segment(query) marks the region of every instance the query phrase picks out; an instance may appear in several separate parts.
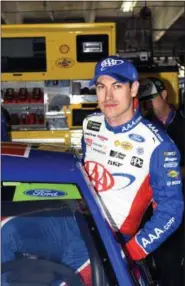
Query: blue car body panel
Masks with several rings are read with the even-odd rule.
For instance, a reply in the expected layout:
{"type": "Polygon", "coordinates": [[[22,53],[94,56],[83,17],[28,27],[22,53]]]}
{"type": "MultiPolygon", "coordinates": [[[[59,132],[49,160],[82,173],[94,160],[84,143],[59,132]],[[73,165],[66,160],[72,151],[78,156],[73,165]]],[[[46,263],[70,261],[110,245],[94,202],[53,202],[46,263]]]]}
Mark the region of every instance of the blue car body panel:
{"type": "MultiPolygon", "coordinates": [[[[82,196],[84,198],[95,221],[102,241],[106,249],[113,268],[115,272],[119,285],[120,286],[129,286],[134,285],[128,269],[127,261],[120,246],[116,241],[111,230],[106,221],[99,206],[95,192],[91,185],[79,160],[74,154],[70,153],[47,151],[30,149],[28,156],[2,155],[2,182],[23,182],[56,183],[66,183],[75,184],[78,186],[82,196]]],[[[13,148],[16,148],[16,144],[12,144],[13,148]]]]}

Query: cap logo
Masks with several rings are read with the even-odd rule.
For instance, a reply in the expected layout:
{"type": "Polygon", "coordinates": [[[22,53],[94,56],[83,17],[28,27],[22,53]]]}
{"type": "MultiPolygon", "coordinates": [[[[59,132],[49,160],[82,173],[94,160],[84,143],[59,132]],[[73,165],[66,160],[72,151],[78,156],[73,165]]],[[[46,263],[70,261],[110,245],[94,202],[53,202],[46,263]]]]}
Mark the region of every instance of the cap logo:
{"type": "Polygon", "coordinates": [[[105,70],[105,69],[113,66],[117,66],[122,64],[123,63],[125,62],[122,60],[118,60],[110,58],[107,59],[105,59],[101,64],[101,69],[100,69],[101,71],[105,70]]]}

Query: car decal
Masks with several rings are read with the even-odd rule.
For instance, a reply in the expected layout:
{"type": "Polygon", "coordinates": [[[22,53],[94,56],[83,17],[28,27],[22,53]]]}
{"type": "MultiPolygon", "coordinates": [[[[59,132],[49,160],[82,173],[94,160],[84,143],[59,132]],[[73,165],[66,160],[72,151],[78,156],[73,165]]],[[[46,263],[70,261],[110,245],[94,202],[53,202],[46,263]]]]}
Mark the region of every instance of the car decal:
{"type": "Polygon", "coordinates": [[[28,158],[30,154],[31,147],[27,145],[23,144],[18,144],[12,145],[8,143],[3,143],[1,147],[1,151],[2,155],[11,156],[21,157],[28,158]]]}
{"type": "Polygon", "coordinates": [[[16,186],[15,192],[14,194],[13,201],[29,201],[52,200],[73,199],[81,199],[81,196],[78,189],[75,185],[71,184],[54,184],[34,183],[22,183],[17,185],[16,186]]]}

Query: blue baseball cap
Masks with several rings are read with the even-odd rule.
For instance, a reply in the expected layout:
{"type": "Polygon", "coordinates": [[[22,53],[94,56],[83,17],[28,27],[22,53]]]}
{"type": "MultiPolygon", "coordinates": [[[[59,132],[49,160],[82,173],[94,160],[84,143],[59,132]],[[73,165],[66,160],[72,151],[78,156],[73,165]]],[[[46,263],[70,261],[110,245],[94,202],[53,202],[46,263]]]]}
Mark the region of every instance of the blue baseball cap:
{"type": "Polygon", "coordinates": [[[118,81],[124,83],[137,81],[138,79],[138,74],[136,69],[132,64],[132,63],[125,59],[118,56],[110,56],[105,59],[102,60],[96,64],[95,71],[95,75],[93,79],[89,82],[89,86],[95,85],[98,78],[103,75],[107,75],[112,77],[114,78],[118,81]]]}

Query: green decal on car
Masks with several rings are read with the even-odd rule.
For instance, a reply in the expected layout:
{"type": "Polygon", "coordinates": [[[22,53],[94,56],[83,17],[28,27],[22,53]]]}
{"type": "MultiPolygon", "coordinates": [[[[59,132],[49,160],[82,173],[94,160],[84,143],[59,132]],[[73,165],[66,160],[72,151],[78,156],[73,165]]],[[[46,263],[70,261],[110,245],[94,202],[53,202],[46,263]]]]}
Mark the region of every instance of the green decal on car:
{"type": "Polygon", "coordinates": [[[22,184],[19,182],[3,182],[3,186],[16,186],[22,184]]]}
{"type": "Polygon", "coordinates": [[[80,199],[81,197],[77,187],[75,185],[69,184],[54,184],[34,183],[20,183],[22,184],[16,186],[15,193],[13,199],[13,201],[32,201],[49,200],[53,200],[72,199],[80,199]]]}

